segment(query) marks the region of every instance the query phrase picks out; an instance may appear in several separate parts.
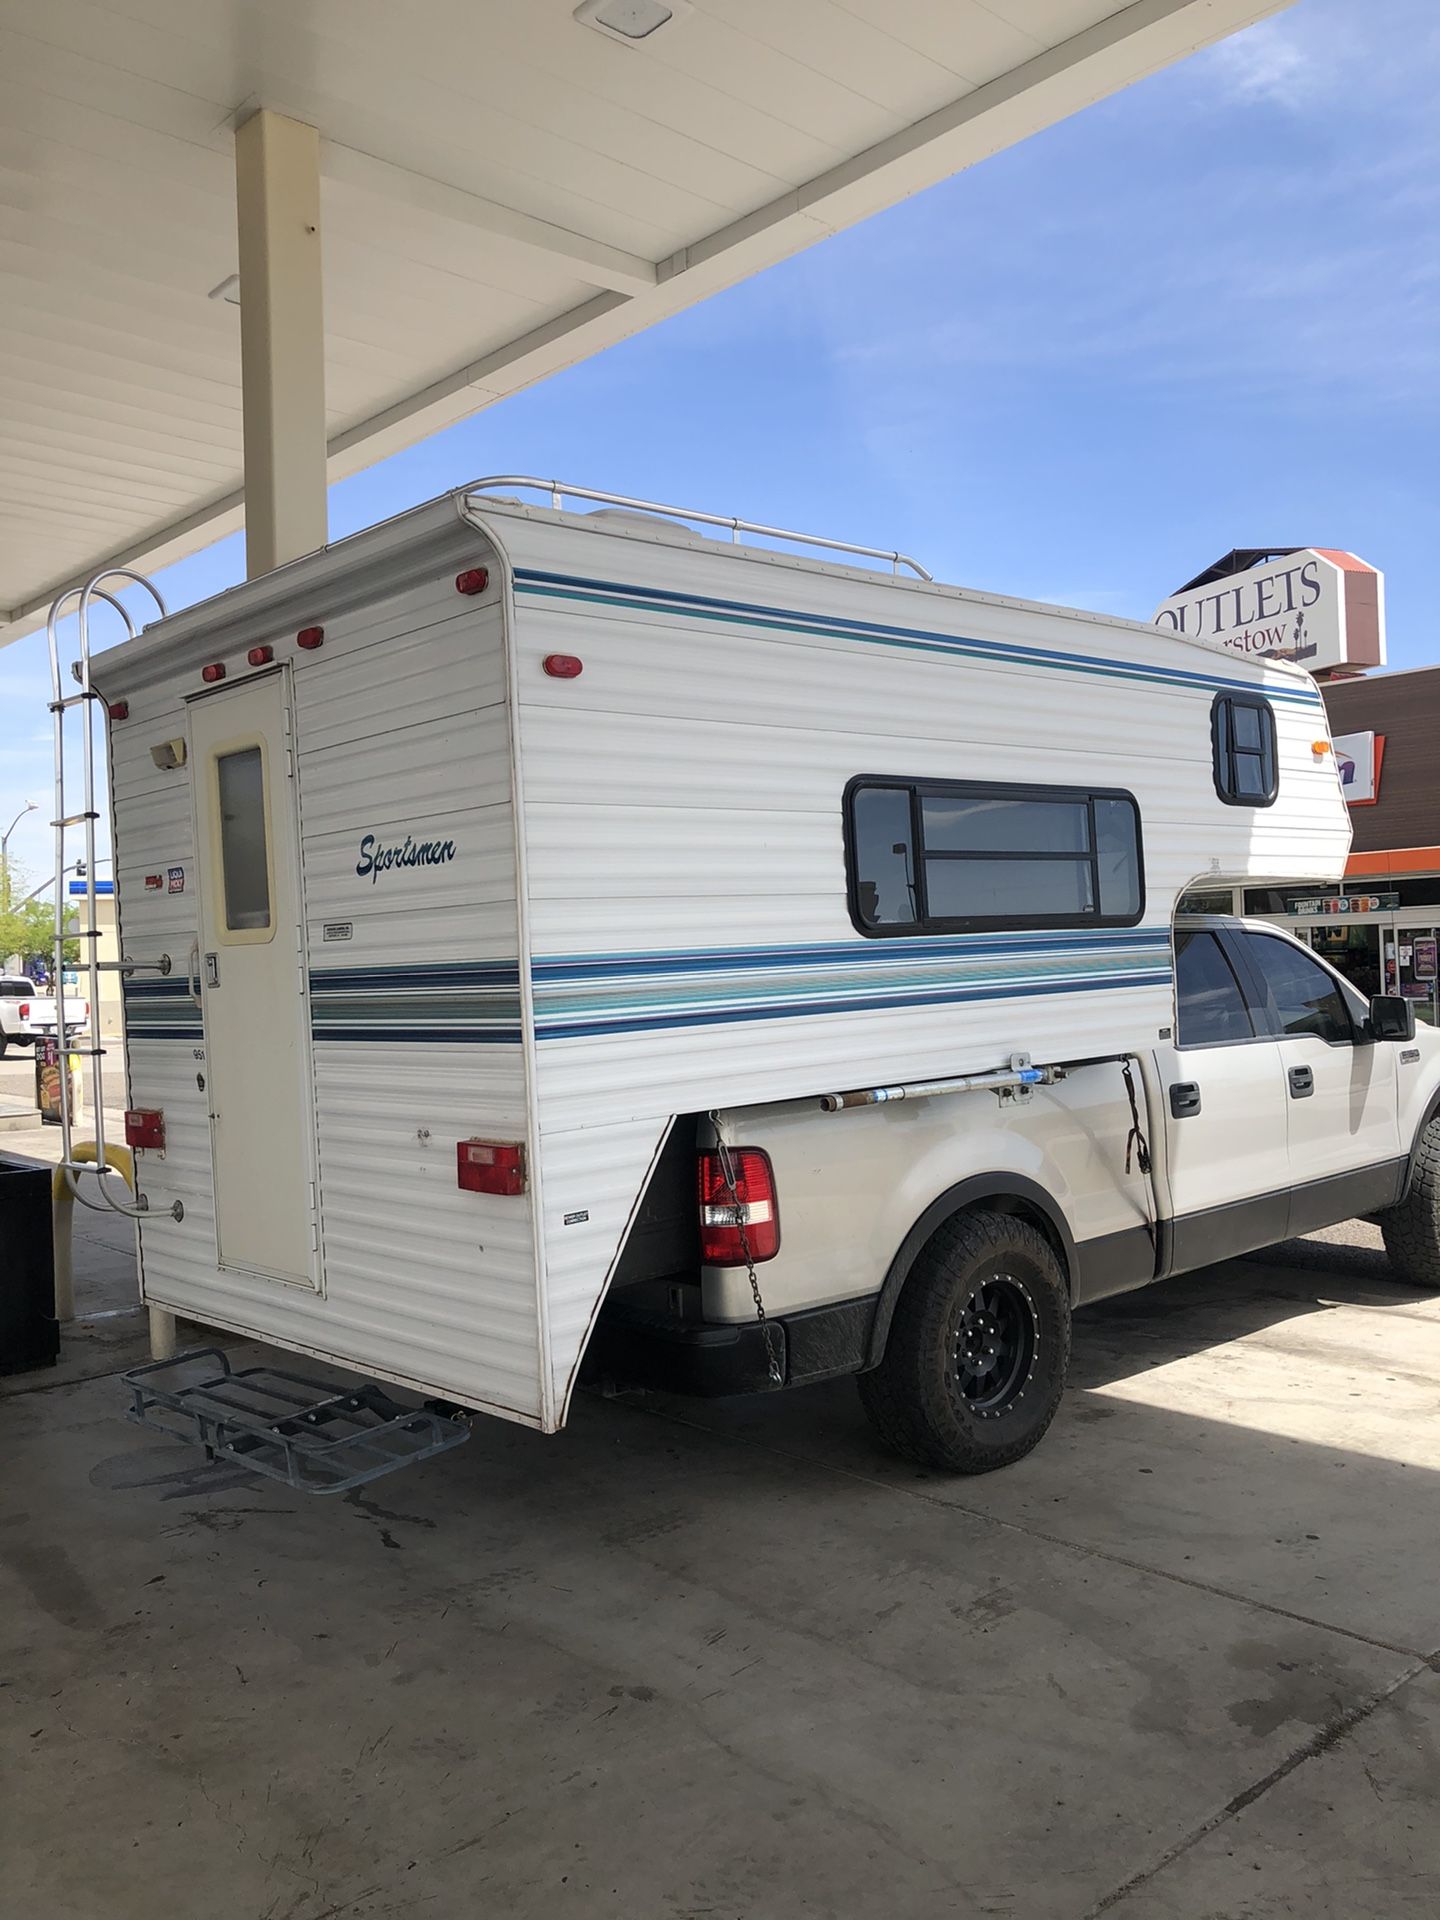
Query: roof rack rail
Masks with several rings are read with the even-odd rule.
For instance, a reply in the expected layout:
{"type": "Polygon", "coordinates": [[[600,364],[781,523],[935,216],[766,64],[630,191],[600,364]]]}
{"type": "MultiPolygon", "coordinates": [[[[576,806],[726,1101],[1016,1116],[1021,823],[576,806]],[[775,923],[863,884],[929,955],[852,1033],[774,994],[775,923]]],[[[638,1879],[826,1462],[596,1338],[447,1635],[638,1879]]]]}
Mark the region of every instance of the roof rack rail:
{"type": "Polygon", "coordinates": [[[903,553],[744,520],[734,516],[723,516],[532,476],[492,476],[475,481],[462,489],[467,506],[472,496],[501,489],[521,488],[549,493],[552,508],[562,511],[564,498],[586,500],[730,530],[733,543],[745,533],[889,562],[896,575],[905,567],[923,581],[930,582],[934,577],[916,560],[903,553]]]}

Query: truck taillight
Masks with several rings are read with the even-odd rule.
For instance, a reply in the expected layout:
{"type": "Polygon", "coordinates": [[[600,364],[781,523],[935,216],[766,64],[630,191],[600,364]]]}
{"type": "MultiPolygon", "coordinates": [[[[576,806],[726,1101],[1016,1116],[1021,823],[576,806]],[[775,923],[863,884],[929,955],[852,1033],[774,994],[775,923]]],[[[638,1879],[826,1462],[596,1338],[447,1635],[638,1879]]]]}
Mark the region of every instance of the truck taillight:
{"type": "Polygon", "coordinates": [[[165,1132],[163,1110],[127,1110],[124,1117],[126,1144],[133,1149],[144,1148],[165,1150],[165,1132]]]}
{"type": "Polygon", "coordinates": [[[499,1143],[470,1139],[457,1142],[457,1184],[461,1190],[500,1195],[518,1195],[524,1193],[526,1184],[523,1144],[515,1143],[499,1143]]]}
{"type": "Polygon", "coordinates": [[[18,1010],[18,1017],[22,1020],[28,1021],[31,1015],[31,1005],[28,1003],[21,1003],[18,1010]]]}
{"type": "Polygon", "coordinates": [[[773,1170],[767,1153],[757,1148],[735,1147],[723,1155],[717,1150],[702,1151],[698,1157],[698,1193],[702,1264],[722,1266],[745,1265],[747,1256],[756,1264],[775,1258],[780,1243],[778,1209],[773,1170]]]}

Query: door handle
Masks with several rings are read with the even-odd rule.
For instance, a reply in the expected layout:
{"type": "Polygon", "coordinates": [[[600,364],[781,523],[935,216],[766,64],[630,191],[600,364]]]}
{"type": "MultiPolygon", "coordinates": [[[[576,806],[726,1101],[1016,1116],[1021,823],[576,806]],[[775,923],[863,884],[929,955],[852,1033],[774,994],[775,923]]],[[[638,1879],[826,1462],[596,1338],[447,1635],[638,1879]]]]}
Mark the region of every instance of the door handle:
{"type": "Polygon", "coordinates": [[[220,981],[218,954],[211,952],[204,955],[205,978],[207,987],[218,988],[220,981]]]}
{"type": "Polygon", "coordinates": [[[1192,1082],[1170,1084],[1169,1090],[1169,1099],[1172,1116],[1178,1119],[1195,1115],[1201,1111],[1201,1091],[1198,1083],[1192,1082]]]}
{"type": "Polygon", "coordinates": [[[1289,1068],[1288,1077],[1291,1098],[1303,1098],[1310,1097],[1314,1091],[1313,1069],[1308,1065],[1302,1065],[1289,1068]]]}

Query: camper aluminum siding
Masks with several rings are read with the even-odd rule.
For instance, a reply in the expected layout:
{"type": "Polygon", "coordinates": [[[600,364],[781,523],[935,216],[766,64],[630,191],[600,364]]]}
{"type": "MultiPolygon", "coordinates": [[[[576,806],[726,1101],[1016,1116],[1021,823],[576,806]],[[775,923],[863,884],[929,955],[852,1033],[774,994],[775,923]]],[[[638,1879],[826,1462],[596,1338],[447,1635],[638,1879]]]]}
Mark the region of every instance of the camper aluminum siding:
{"type": "Polygon", "coordinates": [[[149,744],[182,728],[202,662],[269,640],[293,677],[311,1058],[277,1067],[297,1098],[314,1075],[320,1292],[303,1292],[216,1266],[205,1101],[193,1085],[200,1012],[169,982],[137,981],[128,994],[133,1101],[165,1105],[172,1150],[141,1169],[152,1207],[182,1197],[187,1220],[142,1228],[147,1299],[549,1428],[562,1423],[587,1335],[652,1164],[676,1115],[996,1066],[1017,1048],[1056,1061],[1144,1046],[1173,1021],[1169,931],[1176,896],[1196,880],[1334,879],[1349,841],[1319,700],[1306,674],[1280,664],[1238,662],[1160,631],[707,540],[660,523],[475,502],[440,502],[178,617],[97,664],[97,683],[131,699],[131,719],[114,729],[118,870],[127,951],[193,940],[195,923],[167,899],[163,921],[142,889],[145,874],[192,857],[188,773],[156,779],[149,744]],[[1140,807],[1147,899],[1137,927],[868,939],[849,916],[842,797],[856,775],[1129,790],[1140,807]],[[1265,809],[1221,805],[1212,778],[1211,705],[1224,688],[1264,688],[1278,717],[1280,796],[1265,809]],[[525,1140],[531,1153],[528,1195],[500,1199],[455,1190],[455,1144],[469,1137],[525,1140]],[[453,839],[454,862],[365,875],[355,855],[365,835],[453,839]],[[483,597],[456,596],[454,573],[481,564],[492,571],[483,597]],[[323,623],[324,649],[296,654],[295,628],[323,623]],[[577,656],[579,678],[547,675],[549,654],[577,656]],[[343,948],[323,939],[334,923],[353,925],[343,948]]]}
{"type": "Polygon", "coordinates": [[[454,573],[477,558],[478,541],[447,502],[177,617],[96,666],[100,685],[124,686],[130,717],[110,729],[117,877],[124,951],[144,964],[170,952],[175,972],[137,974],[125,991],[130,1103],[164,1109],[167,1152],[141,1156],[141,1186],[158,1217],[140,1229],[144,1298],[183,1314],[541,1425],[540,1313],[531,1212],[527,1203],[456,1190],[457,1137],[525,1138],[528,1108],[521,1034],[512,771],[500,580],[479,600],[456,595],[454,573]],[[186,733],[188,700],[209,698],[199,676],[206,660],[229,661],[227,688],[246,674],[245,653],[254,644],[272,644],[291,679],[304,912],[296,991],[309,993],[309,1035],[298,1059],[257,1031],[253,1046],[273,1051],[274,1100],[312,1106],[318,1241],[313,1290],[242,1272],[217,1261],[209,1115],[206,1033],[189,977],[199,933],[193,766],[162,773],[150,758],[153,743],[186,733]],[[361,878],[356,854],[366,833],[392,845],[423,824],[455,845],[454,859],[361,878]],[[323,623],[323,648],[297,652],[296,629],[323,623]],[[186,1210],[178,1226],[162,1216],[176,1198],[186,1210]],[[178,867],[184,892],[167,891],[178,867]]]}

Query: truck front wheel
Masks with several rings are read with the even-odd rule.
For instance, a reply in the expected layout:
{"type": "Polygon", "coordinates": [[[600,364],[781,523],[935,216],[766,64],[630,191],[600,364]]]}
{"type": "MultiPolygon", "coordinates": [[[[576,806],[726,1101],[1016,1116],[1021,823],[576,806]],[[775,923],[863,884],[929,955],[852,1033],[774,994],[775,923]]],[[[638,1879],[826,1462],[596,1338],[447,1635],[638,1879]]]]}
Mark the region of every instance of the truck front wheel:
{"type": "Polygon", "coordinates": [[[1375,1216],[1381,1226],[1385,1248],[1394,1269],[1401,1278],[1417,1287],[1440,1290],[1440,1115],[1426,1123],[1417,1144],[1412,1177],[1405,1200],[1375,1216]]]}
{"type": "Polygon", "coordinates": [[[883,1442],[909,1459],[953,1472],[978,1473],[1012,1464],[1038,1444],[1058,1409],[1068,1365],[1071,1327],[1069,1293],[1060,1261],[1040,1231],[1014,1216],[979,1209],[955,1216],[937,1231],[916,1261],[900,1293],[882,1362],[857,1381],[865,1411],[883,1442]]]}

